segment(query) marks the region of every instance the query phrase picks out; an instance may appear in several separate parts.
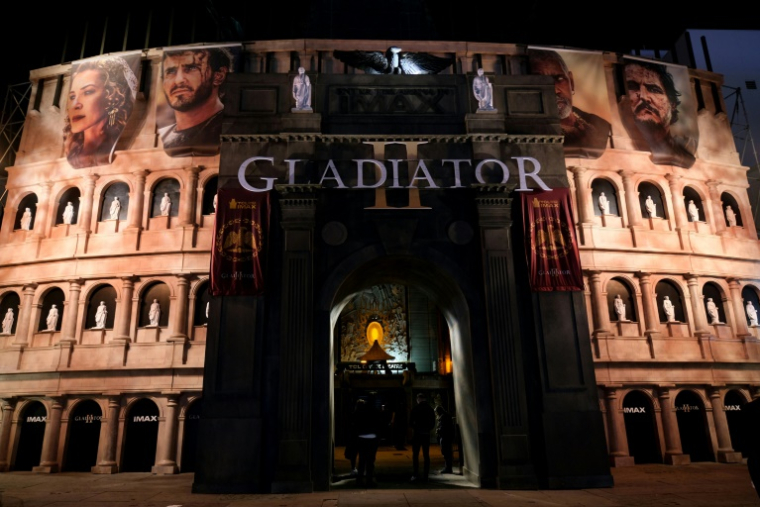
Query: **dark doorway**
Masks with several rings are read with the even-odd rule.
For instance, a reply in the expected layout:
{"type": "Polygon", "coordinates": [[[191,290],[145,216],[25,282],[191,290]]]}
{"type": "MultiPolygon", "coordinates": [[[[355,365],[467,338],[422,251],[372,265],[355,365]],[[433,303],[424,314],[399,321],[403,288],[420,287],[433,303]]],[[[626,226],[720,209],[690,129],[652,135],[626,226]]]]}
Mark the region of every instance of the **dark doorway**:
{"type": "Polygon", "coordinates": [[[676,412],[683,453],[689,455],[692,462],[709,461],[715,461],[710,444],[706,419],[706,414],[702,401],[696,393],[687,390],[680,392],[676,398],[676,412]]]}
{"type": "Polygon", "coordinates": [[[193,472],[195,471],[200,419],[202,411],[202,400],[197,400],[190,406],[186,412],[184,424],[184,431],[182,453],[181,472],[193,472]]]}
{"type": "Polygon", "coordinates": [[[158,420],[159,412],[155,403],[148,399],[140,399],[130,408],[126,422],[122,472],[150,472],[155,460],[158,431],[158,420]]]}
{"type": "Polygon", "coordinates": [[[623,400],[624,419],[630,456],[633,456],[636,464],[653,463],[663,463],[656,430],[656,424],[652,402],[647,395],[640,391],[630,391],[623,400]]]}
{"type": "Polygon", "coordinates": [[[40,462],[47,416],[47,410],[41,402],[35,401],[28,404],[25,408],[22,415],[19,420],[19,441],[17,449],[15,463],[12,470],[19,471],[31,471],[33,467],[38,466],[40,462]]]}
{"type": "Polygon", "coordinates": [[[64,471],[88,472],[96,465],[102,415],[101,409],[98,403],[93,400],[87,400],[78,404],[69,418],[69,436],[65,462],[63,466],[64,471]]]}
{"type": "Polygon", "coordinates": [[[744,440],[741,426],[742,410],[747,401],[745,397],[740,392],[735,390],[730,390],[726,395],[724,401],[724,408],[729,429],[732,447],[737,452],[741,452],[743,457],[747,457],[747,448],[744,440]]]}

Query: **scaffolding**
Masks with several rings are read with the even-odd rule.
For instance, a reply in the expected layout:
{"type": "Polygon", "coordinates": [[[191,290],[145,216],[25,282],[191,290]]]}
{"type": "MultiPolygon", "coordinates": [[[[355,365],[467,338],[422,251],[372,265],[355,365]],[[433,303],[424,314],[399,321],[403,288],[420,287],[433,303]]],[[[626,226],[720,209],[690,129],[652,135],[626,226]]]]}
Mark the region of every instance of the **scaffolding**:
{"type": "Polygon", "coordinates": [[[741,164],[749,167],[748,177],[751,192],[754,187],[754,195],[750,194],[750,202],[756,227],[760,230],[760,189],[760,163],[750,127],[749,120],[740,87],[731,87],[726,85],[722,87],[730,91],[723,97],[727,105],[733,100],[730,116],[730,125],[741,164]]]}
{"type": "Polygon", "coordinates": [[[1,186],[0,190],[0,206],[4,206],[7,191],[5,187],[5,168],[14,164],[25,122],[31,91],[31,83],[26,82],[8,86],[2,110],[0,110],[0,182],[1,186]]]}

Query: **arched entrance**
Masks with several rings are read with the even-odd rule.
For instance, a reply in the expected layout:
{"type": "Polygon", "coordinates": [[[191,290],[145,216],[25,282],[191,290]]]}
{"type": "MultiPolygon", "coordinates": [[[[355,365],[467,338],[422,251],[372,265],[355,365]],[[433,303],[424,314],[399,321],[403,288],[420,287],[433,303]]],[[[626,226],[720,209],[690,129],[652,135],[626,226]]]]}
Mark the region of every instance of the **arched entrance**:
{"type": "Polygon", "coordinates": [[[197,447],[200,421],[202,410],[202,400],[197,400],[190,405],[185,414],[182,449],[181,472],[194,472],[196,463],[197,447]]]}
{"type": "Polygon", "coordinates": [[[66,456],[63,471],[69,471],[88,472],[96,465],[102,415],[101,409],[98,403],[93,400],[85,400],[78,404],[72,412],[69,418],[69,433],[66,456]]]}
{"type": "Polygon", "coordinates": [[[656,423],[653,406],[650,398],[643,392],[635,390],[627,394],[623,401],[624,420],[630,456],[633,456],[636,464],[653,463],[662,463],[662,457],[660,452],[656,429],[656,423]]]}
{"type": "Polygon", "coordinates": [[[675,401],[678,425],[682,446],[683,453],[689,455],[692,462],[707,461],[715,461],[710,444],[704,406],[700,397],[692,391],[684,390],[678,394],[675,401]]]}
{"type": "Polygon", "coordinates": [[[140,399],[131,406],[127,414],[123,455],[121,471],[128,472],[150,472],[155,462],[158,431],[158,421],[159,411],[155,403],[149,399],[140,399]]]}
{"type": "Polygon", "coordinates": [[[31,471],[33,467],[38,466],[40,462],[47,416],[47,411],[44,405],[38,401],[33,401],[25,406],[19,420],[19,430],[18,445],[16,451],[16,457],[14,465],[12,469],[16,471],[31,471]]]}
{"type": "Polygon", "coordinates": [[[742,412],[743,407],[747,402],[746,398],[738,390],[731,390],[726,393],[724,401],[724,408],[729,429],[730,436],[733,449],[737,452],[741,452],[743,457],[747,457],[748,450],[744,441],[742,429],[742,412]]]}

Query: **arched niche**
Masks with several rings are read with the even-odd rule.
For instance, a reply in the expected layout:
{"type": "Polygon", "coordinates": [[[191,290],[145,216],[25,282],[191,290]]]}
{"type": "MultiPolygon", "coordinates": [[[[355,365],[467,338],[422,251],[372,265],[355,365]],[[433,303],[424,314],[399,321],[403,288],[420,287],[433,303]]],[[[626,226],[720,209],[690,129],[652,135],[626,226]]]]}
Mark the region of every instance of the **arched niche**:
{"type": "Polygon", "coordinates": [[[63,214],[68,203],[72,204],[74,210],[71,224],[76,224],[78,221],[79,207],[81,194],[79,188],[73,187],[68,189],[62,194],[57,207],[55,222],[56,225],[64,224],[63,214]]]}
{"type": "Polygon", "coordinates": [[[158,432],[158,424],[159,410],[155,403],[151,399],[143,398],[132,403],[127,412],[125,423],[122,465],[120,472],[150,472],[155,460],[158,432]]]}
{"type": "Polygon", "coordinates": [[[127,220],[129,204],[129,187],[126,183],[120,182],[114,182],[109,185],[102,194],[99,221],[110,220],[110,209],[113,201],[117,196],[121,205],[118,219],[121,221],[127,220]]]}
{"type": "Polygon", "coordinates": [[[63,467],[63,471],[90,472],[91,468],[96,465],[102,415],[101,406],[95,401],[90,399],[79,402],[71,412],[69,418],[68,439],[66,445],[67,450],[63,467]]]}
{"type": "Polygon", "coordinates": [[[48,329],[47,324],[47,319],[54,304],[58,312],[58,319],[55,327],[55,331],[60,331],[64,316],[64,307],[65,297],[64,292],[58,287],[50,289],[44,296],[40,308],[40,314],[38,327],[38,331],[45,331],[48,329]]]}
{"type": "Polygon", "coordinates": [[[650,196],[655,205],[656,218],[667,218],[667,212],[662,195],[658,187],[651,183],[647,182],[643,182],[638,185],[638,190],[640,206],[640,210],[643,218],[650,218],[646,205],[647,198],[650,196]]]}
{"type": "Polygon", "coordinates": [[[729,428],[729,432],[733,449],[737,452],[741,452],[745,458],[748,453],[747,443],[744,438],[743,431],[742,411],[747,401],[746,397],[738,390],[732,389],[727,392],[724,399],[724,409],[729,428]]]}
{"type": "Polygon", "coordinates": [[[676,322],[686,322],[685,316],[683,300],[681,293],[676,284],[669,280],[663,280],[658,282],[655,289],[657,305],[660,322],[668,322],[668,318],[663,307],[663,302],[666,297],[671,301],[674,311],[674,317],[676,322]]]}
{"type": "Polygon", "coordinates": [[[599,206],[599,197],[603,192],[607,199],[609,207],[608,214],[618,216],[620,216],[616,187],[609,181],[602,178],[598,178],[592,181],[592,197],[594,208],[594,212],[596,216],[601,216],[602,212],[599,206]]]}
{"type": "Polygon", "coordinates": [[[32,218],[29,229],[33,231],[36,219],[38,199],[36,195],[32,193],[25,196],[19,204],[14,225],[14,230],[21,230],[21,221],[24,213],[27,208],[31,211],[32,218]]]}
{"type": "Polygon", "coordinates": [[[196,292],[195,307],[193,321],[193,326],[201,326],[208,323],[208,319],[206,315],[207,306],[210,301],[211,297],[208,291],[208,281],[202,281],[200,284],[196,292]]]}
{"type": "Polygon", "coordinates": [[[189,406],[185,412],[183,437],[182,448],[181,473],[194,472],[196,468],[196,458],[199,436],[200,432],[199,429],[202,410],[202,399],[197,399],[189,406]]]}
{"type": "Polygon", "coordinates": [[[171,201],[169,216],[177,216],[180,202],[180,184],[175,178],[166,178],[159,181],[155,186],[153,190],[153,194],[151,206],[151,218],[162,216],[161,209],[161,203],[166,193],[171,201]]]}
{"type": "Polygon", "coordinates": [[[708,309],[708,303],[712,300],[716,307],[718,312],[719,322],[722,323],[727,323],[723,301],[723,294],[719,286],[711,282],[709,282],[704,285],[702,290],[703,300],[703,304],[708,323],[712,324],[713,320],[710,315],[708,309]]]}
{"type": "MultiPolygon", "coordinates": [[[[15,335],[19,317],[20,296],[15,292],[10,291],[4,294],[0,302],[0,322],[5,319],[9,309],[13,311],[13,322],[9,334],[15,335]]],[[[0,333],[2,332],[2,328],[0,326],[0,333]]]]}
{"type": "Polygon", "coordinates": [[[652,401],[647,394],[639,390],[633,390],[627,394],[623,400],[623,413],[629,452],[636,464],[653,463],[663,463],[657,433],[656,420],[652,401]]]}
{"type": "Polygon", "coordinates": [[[19,417],[18,440],[14,464],[12,468],[15,471],[30,471],[36,466],[40,464],[45,429],[47,418],[47,410],[42,402],[34,400],[25,405],[19,417]]]}
{"type": "Polygon", "coordinates": [[[159,321],[159,327],[166,327],[168,324],[170,305],[170,291],[168,285],[162,282],[154,282],[147,287],[143,292],[140,300],[139,327],[145,327],[150,325],[150,319],[149,315],[151,306],[155,300],[160,306],[161,311],[159,321]]]}
{"type": "Polygon", "coordinates": [[[104,302],[107,314],[104,329],[112,329],[114,324],[114,320],[116,312],[116,302],[117,294],[115,289],[110,285],[101,285],[90,294],[87,304],[85,327],[87,329],[95,328],[97,326],[96,319],[96,315],[101,302],[104,302]]]}
{"type": "Polygon", "coordinates": [[[742,305],[744,309],[744,316],[747,322],[748,326],[752,324],[751,323],[747,310],[748,303],[751,303],[755,311],[758,316],[758,321],[760,321],[760,297],[758,294],[758,290],[751,286],[745,286],[742,290],[742,305]]]}
{"type": "Polygon", "coordinates": [[[698,222],[706,222],[704,211],[704,204],[700,196],[695,189],[688,186],[683,189],[684,208],[686,211],[686,217],[689,222],[695,221],[689,212],[691,202],[693,202],[697,209],[698,222]]]}
{"type": "Polygon", "coordinates": [[[621,279],[617,278],[612,278],[607,284],[607,300],[609,317],[611,322],[615,322],[620,320],[615,307],[615,301],[618,295],[625,306],[625,317],[627,321],[637,322],[635,299],[629,285],[621,279]]]}
{"type": "Polygon", "coordinates": [[[736,222],[736,226],[743,227],[743,222],[741,214],[741,210],[738,203],[735,198],[731,194],[727,192],[723,192],[720,197],[721,203],[721,207],[723,211],[723,219],[726,224],[726,226],[730,226],[726,212],[729,205],[733,211],[736,222]]]}
{"type": "Polygon", "coordinates": [[[214,197],[216,196],[218,188],[218,177],[214,176],[207,181],[204,186],[203,198],[202,207],[202,215],[210,215],[215,213],[214,202],[214,197]]]}
{"type": "Polygon", "coordinates": [[[698,394],[690,390],[683,390],[675,397],[675,406],[677,422],[682,444],[683,453],[689,455],[692,462],[707,461],[715,461],[711,447],[704,403],[698,394]]]}

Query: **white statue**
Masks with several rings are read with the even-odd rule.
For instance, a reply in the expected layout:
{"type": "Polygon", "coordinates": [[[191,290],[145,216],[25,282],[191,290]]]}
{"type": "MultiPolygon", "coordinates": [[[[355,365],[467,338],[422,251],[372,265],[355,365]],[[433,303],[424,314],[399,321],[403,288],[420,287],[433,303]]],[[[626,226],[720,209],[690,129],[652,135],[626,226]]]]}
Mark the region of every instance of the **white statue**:
{"type": "Polygon", "coordinates": [[[737,226],[736,215],[731,206],[727,205],[725,212],[726,216],[727,224],[728,222],[729,227],[733,227],[737,226]]]}
{"type": "Polygon", "coordinates": [[[97,309],[95,316],[95,325],[93,329],[105,329],[108,312],[104,301],[101,301],[97,309]]]}
{"type": "Polygon", "coordinates": [[[11,334],[13,324],[15,319],[13,310],[9,307],[2,322],[2,334],[7,335],[11,334]]]}
{"type": "Polygon", "coordinates": [[[711,320],[710,324],[720,324],[718,307],[715,303],[712,298],[708,298],[706,303],[706,307],[707,313],[711,320]]]}
{"type": "Polygon", "coordinates": [[[164,193],[164,195],[161,200],[160,207],[160,212],[161,216],[169,216],[171,211],[171,200],[168,193],[164,193]]]}
{"type": "Polygon", "coordinates": [[[689,200],[689,203],[687,209],[690,216],[691,221],[694,222],[698,222],[699,220],[699,210],[696,205],[695,205],[693,200],[689,200]]]}
{"type": "Polygon", "coordinates": [[[156,327],[159,325],[159,321],[161,313],[160,305],[156,299],[154,299],[150,307],[149,314],[149,320],[150,322],[148,327],[156,327]]]}
{"type": "Polygon", "coordinates": [[[292,92],[295,103],[295,107],[292,111],[312,111],[311,104],[311,87],[309,77],[305,73],[305,69],[302,67],[298,67],[298,74],[293,81],[292,92]]]}
{"type": "Polygon", "coordinates": [[[757,311],[754,307],[751,301],[746,302],[745,310],[750,322],[750,326],[758,326],[758,316],[757,311]]]}
{"type": "Polygon", "coordinates": [[[608,215],[609,213],[609,202],[604,192],[601,192],[598,198],[598,205],[600,210],[603,215],[608,215]]]}
{"type": "Polygon", "coordinates": [[[109,212],[110,218],[112,220],[118,220],[120,214],[121,204],[118,196],[115,196],[111,204],[109,212]]]}
{"type": "Polygon", "coordinates": [[[27,230],[27,231],[31,230],[32,214],[30,208],[27,207],[22,215],[21,221],[20,222],[20,226],[22,230],[27,230]]]}
{"type": "Polygon", "coordinates": [[[667,317],[667,322],[676,322],[675,317],[674,307],[668,296],[664,296],[664,300],[662,304],[663,309],[667,317]]]}
{"type": "Polygon", "coordinates": [[[46,327],[47,325],[46,331],[56,331],[58,323],[59,315],[58,309],[57,309],[55,304],[52,304],[46,319],[46,327]]]}
{"type": "Polygon", "coordinates": [[[652,200],[651,196],[647,196],[647,198],[645,202],[645,206],[648,214],[650,218],[657,218],[656,209],[656,203],[652,200]]]}
{"type": "Polygon", "coordinates": [[[68,202],[65,208],[62,216],[63,224],[70,225],[72,224],[74,216],[74,208],[72,203],[68,202]]]}
{"type": "Polygon", "coordinates": [[[213,200],[214,215],[217,211],[218,199],[218,194],[215,194],[213,200]]]}
{"type": "Polygon", "coordinates": [[[208,321],[209,315],[210,301],[208,302],[207,303],[205,313],[206,318],[208,321]]]}
{"type": "Polygon", "coordinates": [[[618,293],[614,300],[614,309],[619,321],[622,322],[629,321],[626,317],[626,306],[622,299],[618,293]]]}
{"type": "Polygon", "coordinates": [[[485,111],[491,112],[496,110],[493,106],[493,89],[492,85],[488,79],[484,74],[484,70],[480,67],[477,71],[477,76],[473,80],[472,88],[474,96],[478,102],[478,112],[485,111]]]}

